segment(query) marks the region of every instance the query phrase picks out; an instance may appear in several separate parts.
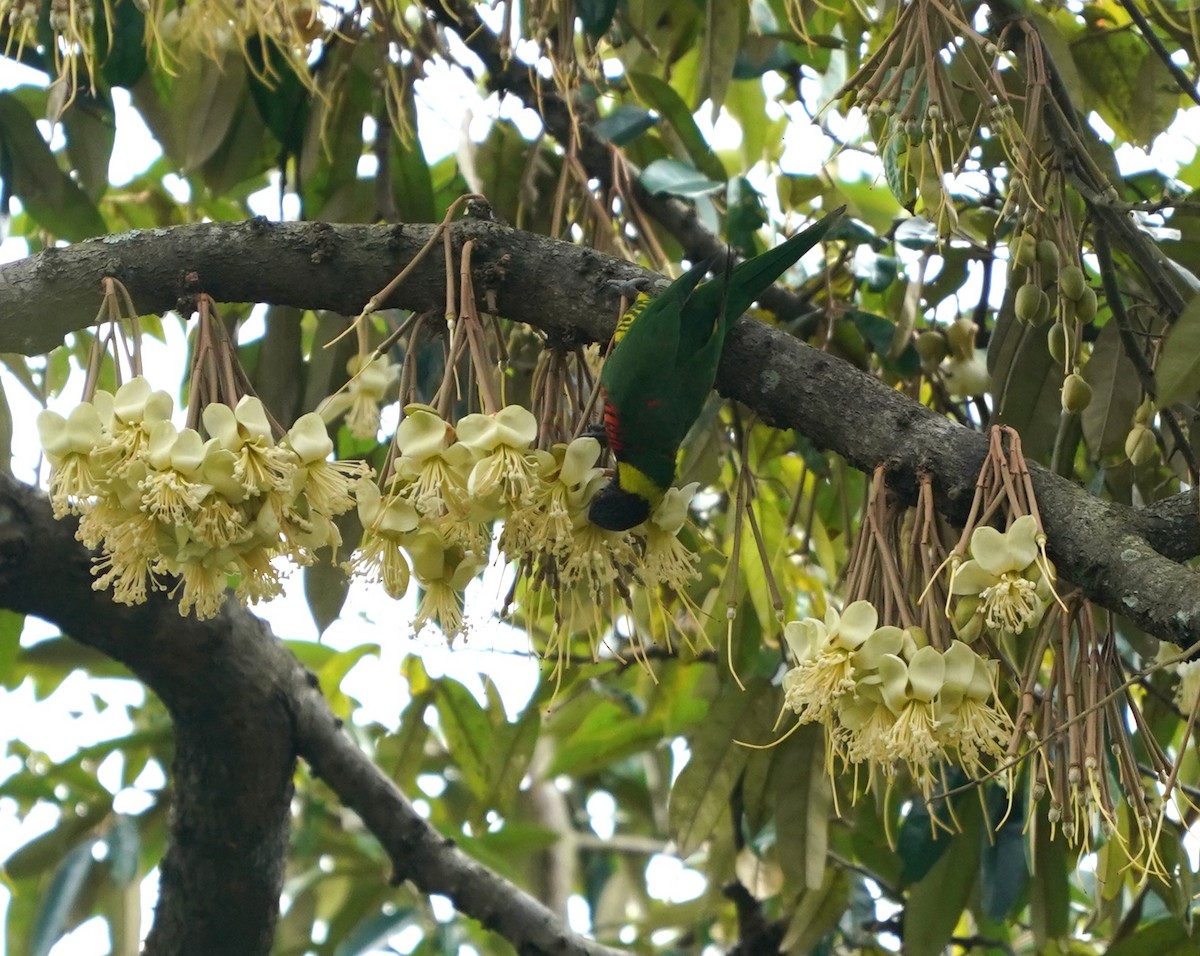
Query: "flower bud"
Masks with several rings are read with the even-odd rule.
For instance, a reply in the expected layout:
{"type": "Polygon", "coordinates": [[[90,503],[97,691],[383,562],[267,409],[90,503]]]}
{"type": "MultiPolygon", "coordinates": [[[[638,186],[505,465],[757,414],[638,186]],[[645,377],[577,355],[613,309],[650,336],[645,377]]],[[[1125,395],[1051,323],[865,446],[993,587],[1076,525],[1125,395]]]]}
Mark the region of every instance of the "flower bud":
{"type": "Polygon", "coordinates": [[[1158,450],[1156,441],[1153,431],[1143,424],[1135,424],[1127,436],[1125,442],[1125,452],[1132,464],[1136,467],[1149,463],[1157,457],[1158,450]]]}
{"type": "Polygon", "coordinates": [[[1039,265],[1051,275],[1057,273],[1059,262],[1059,251],[1057,246],[1052,240],[1045,239],[1038,241],[1036,248],[1036,258],[1039,265]]]}
{"type": "Polygon", "coordinates": [[[1078,266],[1071,264],[1060,269],[1058,280],[1058,286],[1061,294],[1072,301],[1078,302],[1084,294],[1087,287],[1086,281],[1082,271],[1078,266]]]}
{"type": "Polygon", "coordinates": [[[1061,396],[1061,402],[1063,410],[1070,413],[1080,413],[1089,406],[1092,396],[1092,388],[1079,373],[1075,372],[1067,376],[1063,384],[1061,396]]]}
{"type": "Polygon", "coordinates": [[[1047,345],[1049,353],[1056,362],[1064,362],[1067,353],[1068,343],[1068,337],[1066,327],[1060,322],[1056,322],[1049,330],[1047,338],[1047,345]]]}
{"type": "Polygon", "coordinates": [[[1033,266],[1037,260],[1037,243],[1033,236],[1028,233],[1021,233],[1014,241],[1012,247],[1012,258],[1017,265],[1027,268],[1033,266]]]}
{"type": "Polygon", "coordinates": [[[935,366],[943,360],[948,354],[948,346],[945,334],[935,330],[927,330],[918,334],[915,343],[915,347],[924,365],[931,367],[935,366]]]}
{"type": "Polygon", "coordinates": [[[1027,283],[1018,288],[1014,303],[1014,308],[1017,319],[1024,323],[1032,325],[1040,325],[1046,322],[1049,318],[1051,310],[1051,303],[1048,295],[1034,283],[1027,283]]]}
{"type": "Polygon", "coordinates": [[[964,317],[959,319],[950,326],[946,332],[951,353],[956,356],[964,358],[970,357],[974,353],[977,327],[971,319],[964,317]]]}
{"type": "Polygon", "coordinates": [[[1085,286],[1081,295],[1075,302],[1075,310],[1076,316],[1081,322],[1090,323],[1095,317],[1097,309],[1097,296],[1095,292],[1091,287],[1085,286]]]}

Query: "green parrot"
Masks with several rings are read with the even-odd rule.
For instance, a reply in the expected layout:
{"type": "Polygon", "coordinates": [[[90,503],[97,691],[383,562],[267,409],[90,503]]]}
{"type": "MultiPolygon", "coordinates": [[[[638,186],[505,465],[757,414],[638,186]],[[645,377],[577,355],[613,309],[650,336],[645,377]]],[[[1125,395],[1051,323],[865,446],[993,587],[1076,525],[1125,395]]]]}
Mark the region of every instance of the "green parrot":
{"type": "Polygon", "coordinates": [[[673,482],[679,447],[701,412],[713,387],[724,343],[733,324],[771,283],[825,236],[840,214],[837,210],[771,250],[740,263],[709,282],[702,282],[714,262],[702,261],[673,282],[656,298],[641,292],[616,326],[611,351],[602,369],[600,381],[604,438],[616,461],[615,476],[589,505],[589,518],[596,526],[613,531],[627,530],[646,520],[673,482]]]}

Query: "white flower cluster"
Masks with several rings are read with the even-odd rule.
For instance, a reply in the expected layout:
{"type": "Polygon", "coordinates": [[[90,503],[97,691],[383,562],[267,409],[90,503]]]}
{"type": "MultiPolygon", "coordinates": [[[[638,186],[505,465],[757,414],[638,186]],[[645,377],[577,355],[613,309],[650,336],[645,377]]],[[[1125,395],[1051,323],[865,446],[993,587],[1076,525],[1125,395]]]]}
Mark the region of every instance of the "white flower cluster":
{"type": "Polygon", "coordinates": [[[199,618],[217,614],[232,576],[238,599],[253,603],[280,593],[280,578],[272,560],[285,555],[302,564],[311,564],[317,548],[340,546],[341,538],[332,518],[354,506],[353,485],[369,473],[362,463],[328,461],[333,446],[319,415],[304,414],[278,442],[259,399],[244,396],[235,408],[211,403],[201,413],[208,440],[191,428],[178,429],[172,422],[173,401],[165,391],[153,391],[145,377],[137,376],[112,394],[101,390],[65,417],[46,409],[37,420],[43,448],[51,467],[49,489],[55,515],[79,514],[78,539],[101,554],[95,559],[96,589],[112,588],[115,601],[130,604],[145,602],[148,590],[172,587],[163,577],[178,577],[182,585],[179,601],[181,615],[193,609],[199,618]]]}

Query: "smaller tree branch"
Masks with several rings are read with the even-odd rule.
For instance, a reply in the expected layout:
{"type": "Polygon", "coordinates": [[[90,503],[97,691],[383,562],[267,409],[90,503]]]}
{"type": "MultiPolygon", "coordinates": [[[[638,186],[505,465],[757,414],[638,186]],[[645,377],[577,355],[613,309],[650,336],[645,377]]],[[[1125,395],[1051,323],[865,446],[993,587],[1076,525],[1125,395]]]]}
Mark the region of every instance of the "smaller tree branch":
{"type": "Polygon", "coordinates": [[[291,699],[299,751],[316,775],[324,779],[348,807],[356,811],[387,852],[394,866],[393,878],[397,883],[408,880],[424,892],[447,895],[459,910],[479,920],[482,925],[509,940],[522,953],[574,956],[615,956],[620,952],[571,932],[552,911],[519,888],[479,864],[426,822],[402,793],[342,731],[317,689],[311,686],[291,699]]]}

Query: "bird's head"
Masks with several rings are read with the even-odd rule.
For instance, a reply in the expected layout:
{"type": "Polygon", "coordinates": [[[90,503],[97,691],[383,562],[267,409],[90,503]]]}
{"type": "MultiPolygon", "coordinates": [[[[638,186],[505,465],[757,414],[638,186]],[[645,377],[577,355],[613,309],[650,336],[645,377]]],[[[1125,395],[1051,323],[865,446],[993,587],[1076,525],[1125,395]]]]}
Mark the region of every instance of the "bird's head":
{"type": "Polygon", "coordinates": [[[600,528],[611,531],[626,531],[636,526],[649,518],[651,511],[651,502],[643,496],[621,488],[614,480],[601,490],[591,502],[588,514],[590,521],[600,528]]]}

